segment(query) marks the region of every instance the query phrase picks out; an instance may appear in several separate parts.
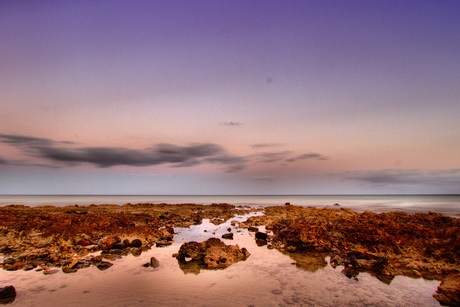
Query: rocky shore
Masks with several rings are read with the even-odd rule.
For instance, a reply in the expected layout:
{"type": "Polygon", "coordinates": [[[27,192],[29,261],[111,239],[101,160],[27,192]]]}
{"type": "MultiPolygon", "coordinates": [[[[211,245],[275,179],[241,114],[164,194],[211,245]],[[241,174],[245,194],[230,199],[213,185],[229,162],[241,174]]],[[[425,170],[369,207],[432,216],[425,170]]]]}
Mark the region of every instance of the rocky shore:
{"type": "MultiPolygon", "coordinates": [[[[368,272],[383,282],[389,284],[396,275],[442,280],[435,297],[442,305],[460,305],[460,238],[459,234],[460,220],[434,213],[410,215],[402,212],[378,213],[366,212],[360,213],[337,206],[323,209],[285,205],[264,208],[264,215],[252,217],[245,222],[231,224],[240,228],[246,228],[253,233],[257,246],[278,250],[292,258],[297,267],[311,271],[315,271],[328,265],[325,259],[329,255],[329,265],[342,268],[342,273],[349,278],[359,279],[359,272],[368,272]],[[265,230],[259,231],[260,226],[265,226],[265,230]]],[[[227,204],[200,205],[190,204],[127,204],[123,206],[102,205],[55,207],[51,206],[33,207],[18,205],[0,207],[0,255],[4,257],[1,266],[6,270],[41,270],[46,274],[52,274],[59,269],[66,273],[74,273],[85,267],[94,266],[101,270],[109,269],[117,258],[130,254],[138,255],[155,245],[159,247],[171,244],[175,236],[174,228],[201,224],[203,219],[208,219],[217,226],[237,215],[261,209],[237,207],[227,204]]],[[[202,242],[185,242],[175,256],[181,269],[186,273],[199,273],[200,269],[222,269],[238,261],[247,259],[251,253],[244,248],[224,244],[221,240],[215,238],[202,242]]],[[[155,259],[144,266],[157,267],[160,263],[155,259]]],[[[234,237],[230,232],[222,238],[230,240],[234,237]]],[[[11,301],[11,287],[7,292],[11,301]]]]}
{"type": "Polygon", "coordinates": [[[343,266],[343,274],[350,278],[357,278],[360,272],[368,272],[383,282],[389,284],[395,276],[402,275],[414,278],[436,279],[442,281],[434,297],[443,305],[456,306],[460,305],[460,219],[448,217],[435,213],[409,215],[402,212],[376,213],[366,211],[360,213],[338,206],[323,209],[286,205],[265,208],[265,216],[251,217],[246,223],[248,227],[263,225],[272,232],[269,246],[289,255],[298,266],[310,271],[314,271],[327,265],[325,257],[330,256],[330,265],[334,267],[343,266]]]}

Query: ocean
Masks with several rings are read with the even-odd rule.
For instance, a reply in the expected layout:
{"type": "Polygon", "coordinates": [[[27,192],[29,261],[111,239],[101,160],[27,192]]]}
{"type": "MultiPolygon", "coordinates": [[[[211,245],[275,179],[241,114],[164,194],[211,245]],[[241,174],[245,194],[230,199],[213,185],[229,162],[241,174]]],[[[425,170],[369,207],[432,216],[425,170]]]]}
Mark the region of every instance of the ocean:
{"type": "Polygon", "coordinates": [[[294,205],[320,207],[333,206],[337,204],[344,208],[348,208],[360,211],[368,210],[376,212],[401,211],[412,213],[421,212],[426,213],[432,211],[448,216],[460,217],[460,195],[0,195],[0,206],[19,204],[30,206],[37,206],[50,205],[59,206],[76,205],[85,206],[93,204],[111,204],[122,205],[128,203],[167,203],[171,204],[190,203],[200,204],[227,203],[235,205],[262,206],[283,205],[287,203],[294,205]]]}

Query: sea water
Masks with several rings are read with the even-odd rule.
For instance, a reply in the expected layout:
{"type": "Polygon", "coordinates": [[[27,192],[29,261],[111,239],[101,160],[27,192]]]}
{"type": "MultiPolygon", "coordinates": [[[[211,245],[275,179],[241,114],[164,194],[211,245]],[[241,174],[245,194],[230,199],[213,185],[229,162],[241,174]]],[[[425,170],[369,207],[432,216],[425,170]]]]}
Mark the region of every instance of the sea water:
{"type": "Polygon", "coordinates": [[[293,205],[322,207],[331,206],[338,204],[342,207],[361,211],[368,210],[376,212],[401,211],[410,213],[421,212],[437,212],[449,216],[460,217],[460,195],[0,195],[0,206],[19,204],[31,206],[53,205],[58,206],[76,205],[84,206],[94,204],[111,204],[122,205],[128,203],[167,203],[171,204],[190,203],[200,204],[227,203],[235,205],[256,206],[262,206],[283,205],[288,202],[293,205]]]}

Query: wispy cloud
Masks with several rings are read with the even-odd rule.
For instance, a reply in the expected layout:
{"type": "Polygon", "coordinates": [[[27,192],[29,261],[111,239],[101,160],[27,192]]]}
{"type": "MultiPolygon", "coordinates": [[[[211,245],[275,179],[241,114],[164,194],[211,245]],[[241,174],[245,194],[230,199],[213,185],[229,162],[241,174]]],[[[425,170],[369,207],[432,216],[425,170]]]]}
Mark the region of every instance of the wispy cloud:
{"type": "MultiPolygon", "coordinates": [[[[170,164],[175,167],[183,167],[192,166],[205,163],[213,163],[223,165],[227,170],[232,172],[243,169],[245,165],[246,159],[242,157],[235,156],[227,152],[222,146],[211,143],[205,143],[191,144],[186,146],[164,143],[157,144],[150,148],[142,150],[131,149],[120,147],[77,147],[71,142],[58,142],[48,139],[17,135],[8,135],[0,134],[0,141],[11,145],[21,149],[27,155],[44,159],[50,162],[56,162],[63,163],[67,165],[73,165],[81,163],[87,163],[95,165],[99,167],[109,167],[121,165],[136,166],[147,166],[165,164],[170,164]]],[[[2,162],[7,163],[7,159],[2,162]]]]}
{"type": "Polygon", "coordinates": [[[281,143],[257,143],[259,144],[255,144],[249,145],[254,149],[261,149],[275,147],[283,146],[285,144],[281,143]]]}
{"type": "Polygon", "coordinates": [[[231,126],[233,127],[240,126],[243,124],[240,122],[228,121],[230,122],[223,122],[222,125],[227,126],[231,126]]]}
{"type": "Polygon", "coordinates": [[[411,169],[401,170],[388,169],[384,170],[353,171],[345,173],[345,180],[354,180],[376,185],[427,185],[432,186],[453,185],[460,186],[460,169],[440,170],[432,170],[428,171],[424,170],[411,169]]]}
{"type": "Polygon", "coordinates": [[[270,163],[284,160],[293,152],[289,151],[282,151],[280,152],[265,152],[257,154],[251,156],[254,160],[255,162],[260,163],[270,163]]]}
{"type": "Polygon", "coordinates": [[[312,159],[317,160],[325,160],[329,159],[325,156],[318,153],[305,153],[292,158],[286,159],[286,162],[295,162],[304,160],[308,160],[312,159]]]}

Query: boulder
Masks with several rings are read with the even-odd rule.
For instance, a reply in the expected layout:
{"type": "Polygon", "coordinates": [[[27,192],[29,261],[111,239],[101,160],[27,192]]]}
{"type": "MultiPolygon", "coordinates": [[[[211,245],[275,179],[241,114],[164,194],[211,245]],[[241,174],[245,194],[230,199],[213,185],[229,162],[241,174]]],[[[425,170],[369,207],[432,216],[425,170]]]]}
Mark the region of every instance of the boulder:
{"type": "Polygon", "coordinates": [[[16,296],[16,291],[14,287],[15,286],[10,285],[2,288],[0,288],[0,304],[5,304],[13,302],[16,296]]]}
{"type": "Polygon", "coordinates": [[[238,245],[227,245],[217,238],[211,238],[206,241],[200,243],[195,241],[184,243],[180,248],[178,253],[176,254],[179,264],[186,264],[190,262],[198,263],[202,268],[209,269],[223,269],[239,261],[247,259],[251,254],[244,248],[240,249],[238,245]]]}
{"type": "Polygon", "coordinates": [[[251,232],[258,232],[259,231],[258,227],[250,226],[249,228],[248,226],[248,231],[251,232]]]}

